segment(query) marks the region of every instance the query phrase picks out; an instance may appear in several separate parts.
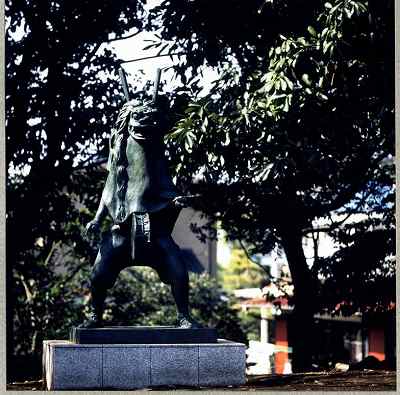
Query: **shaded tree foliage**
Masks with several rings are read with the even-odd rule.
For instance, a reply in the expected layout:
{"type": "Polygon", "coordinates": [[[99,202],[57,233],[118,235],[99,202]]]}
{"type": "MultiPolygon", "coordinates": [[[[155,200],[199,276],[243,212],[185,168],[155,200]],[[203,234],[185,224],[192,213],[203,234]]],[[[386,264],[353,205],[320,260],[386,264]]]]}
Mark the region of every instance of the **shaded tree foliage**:
{"type": "Polygon", "coordinates": [[[231,252],[230,260],[226,267],[221,268],[221,280],[224,286],[227,290],[231,290],[246,288],[261,288],[263,284],[262,284],[266,274],[266,269],[262,268],[260,264],[257,264],[251,261],[243,250],[239,248],[234,248],[231,252]]]}
{"type": "MultiPolygon", "coordinates": [[[[18,316],[31,316],[31,323],[28,332],[33,334],[40,323],[40,316],[34,316],[32,308],[34,302],[32,286],[40,290],[53,276],[47,265],[53,257],[55,246],[62,244],[74,249],[75,265],[81,259],[88,260],[93,253],[88,245],[81,241],[79,219],[86,219],[84,211],[80,212],[83,203],[92,210],[94,205],[93,198],[98,196],[99,185],[94,174],[88,173],[83,177],[74,175],[75,167],[91,157],[92,153],[104,151],[106,146],[105,142],[116,110],[122,99],[115,70],[119,63],[110,51],[102,47],[112,33],[117,39],[127,32],[131,34],[142,29],[142,2],[126,0],[101,2],[83,1],[78,2],[21,0],[6,2],[6,149],[9,174],[7,182],[7,273],[8,372],[12,373],[13,367],[9,356],[14,352],[13,337],[13,325],[18,326],[18,316]],[[16,302],[16,298],[26,294],[25,306],[16,302]]],[[[38,342],[34,342],[33,353],[37,348],[38,342]]],[[[15,349],[18,353],[18,343],[15,349]]]]}
{"type": "Polygon", "coordinates": [[[315,0],[274,1],[256,0],[249,2],[223,0],[216,2],[210,0],[202,1],[187,1],[183,0],[173,1],[166,0],[152,10],[152,24],[160,27],[160,35],[162,42],[155,42],[155,46],[159,46],[169,44],[168,48],[171,52],[179,48],[185,51],[187,58],[180,63],[184,71],[191,67],[195,70],[205,62],[212,66],[216,66],[228,56],[235,56],[240,63],[242,69],[251,72],[258,65],[265,63],[265,49],[272,44],[279,34],[296,32],[302,29],[315,15],[319,2],[315,0]]]}
{"type": "MultiPolygon", "coordinates": [[[[178,172],[183,184],[189,183],[195,174],[199,182],[191,188],[202,193],[206,203],[203,207],[213,221],[220,220],[232,239],[239,239],[253,246],[251,253],[266,253],[279,244],[285,250],[294,284],[294,321],[299,329],[293,336],[295,346],[294,367],[298,370],[309,368],[312,362],[313,313],[334,303],[317,296],[334,294],[333,290],[322,290],[317,276],[327,271],[351,271],[353,280],[357,273],[365,272],[374,284],[379,284],[373,268],[380,267],[388,278],[388,284],[393,284],[393,264],[385,267],[383,258],[393,254],[393,222],[394,88],[393,51],[394,45],[393,2],[337,0],[324,3],[309,2],[307,15],[301,24],[295,19],[302,13],[301,2],[268,1],[267,14],[278,19],[282,7],[292,11],[292,18],[287,17],[265,43],[262,61],[256,63],[249,53],[259,56],[257,27],[268,19],[263,13],[252,13],[250,29],[254,35],[252,43],[246,30],[244,42],[229,53],[224,51],[232,45],[228,38],[216,53],[221,76],[207,96],[192,101],[170,137],[178,172]],[[345,247],[329,260],[314,259],[318,262],[312,270],[308,267],[302,246],[303,236],[317,237],[319,232],[326,232],[345,247]],[[368,257],[362,253],[365,243],[376,248],[377,252],[368,257]],[[330,226],[319,226],[317,219],[326,218],[330,226]],[[364,221],[353,222],[354,214],[364,215],[364,221]],[[384,231],[376,230],[378,223],[385,227],[384,231]]],[[[186,51],[189,67],[192,58],[205,51],[204,60],[208,57],[207,47],[218,35],[201,34],[200,27],[212,22],[214,18],[202,13],[203,2],[192,1],[186,8],[168,3],[171,10],[163,12],[164,38],[177,38],[186,51]],[[200,19],[188,34],[168,23],[172,17],[177,20],[191,17],[200,19]]],[[[336,303],[341,303],[349,284],[339,292],[343,278],[333,273],[326,285],[336,289],[336,303]]],[[[354,303],[352,311],[365,308],[366,304],[354,303]]],[[[254,9],[254,4],[242,3],[241,7],[254,9]]],[[[388,291],[394,300],[394,287],[389,287],[388,291]]],[[[238,23],[235,28],[244,30],[245,25],[238,23]]],[[[216,26],[224,32],[226,23],[216,26]]],[[[344,298],[354,297],[355,289],[344,298]]],[[[243,11],[243,24],[248,15],[243,11]]],[[[359,292],[368,292],[358,287],[359,292]]]]}
{"type": "Polygon", "coordinates": [[[313,272],[323,278],[323,284],[320,291],[320,296],[323,301],[323,306],[327,311],[336,313],[351,314],[357,311],[368,313],[384,313],[394,309],[396,281],[395,272],[395,228],[394,221],[387,223],[381,218],[372,218],[353,225],[346,225],[335,231],[335,237],[341,244],[341,248],[330,257],[318,259],[312,268],[313,272]]]}

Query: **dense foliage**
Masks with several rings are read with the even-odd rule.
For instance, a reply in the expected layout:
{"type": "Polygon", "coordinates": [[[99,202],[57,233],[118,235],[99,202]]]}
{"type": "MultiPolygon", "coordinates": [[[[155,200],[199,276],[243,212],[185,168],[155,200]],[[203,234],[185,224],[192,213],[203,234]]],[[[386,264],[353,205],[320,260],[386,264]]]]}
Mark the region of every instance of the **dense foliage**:
{"type": "Polygon", "coordinates": [[[254,262],[251,261],[242,248],[233,248],[231,252],[230,259],[226,267],[221,268],[221,281],[225,289],[232,291],[232,290],[246,288],[261,288],[266,275],[266,270],[254,262]]]}
{"type": "MultiPolygon", "coordinates": [[[[295,336],[295,369],[304,369],[312,363],[312,315],[320,309],[335,309],[337,305],[346,307],[346,313],[379,307],[387,308],[390,300],[394,300],[394,234],[394,187],[393,166],[394,144],[393,2],[338,0],[332,2],[309,2],[312,12],[292,29],[291,6],[301,13],[298,2],[267,1],[268,15],[279,15],[284,4],[288,13],[279,35],[270,33],[273,40],[265,40],[264,53],[257,63],[250,55],[260,56],[257,27],[266,21],[262,12],[251,14],[253,41],[245,34],[243,42],[235,46],[228,41],[216,62],[221,70],[221,77],[207,96],[194,99],[170,136],[183,185],[189,183],[195,174],[200,181],[192,189],[203,193],[206,210],[212,221],[219,220],[232,239],[239,239],[251,246],[250,253],[267,253],[277,246],[283,247],[288,260],[294,285],[295,320],[304,329],[295,336]],[[320,232],[326,232],[344,248],[329,259],[320,260],[316,249],[315,266],[310,270],[305,259],[302,243],[304,237],[312,237],[317,243],[320,232]],[[361,274],[372,288],[349,285],[361,274]],[[320,286],[318,277],[326,277],[325,288],[320,286]],[[371,291],[378,292],[375,300],[370,299],[371,291]],[[325,218],[329,226],[317,225],[325,218]],[[358,298],[357,303],[347,303],[351,298],[358,298]],[[225,53],[226,47],[233,50],[225,53]]],[[[183,40],[184,31],[168,24],[171,12],[162,13],[166,26],[164,39],[176,37],[188,53],[188,61],[203,49],[207,60],[207,47],[220,38],[191,30],[183,40]]],[[[213,18],[201,13],[202,2],[191,2],[189,6],[174,9],[174,18],[204,18],[194,26],[211,24],[213,18]]],[[[246,26],[248,14],[243,12],[243,24],[236,25],[237,32],[246,26]]],[[[243,8],[254,6],[241,3],[243,8]]]]}

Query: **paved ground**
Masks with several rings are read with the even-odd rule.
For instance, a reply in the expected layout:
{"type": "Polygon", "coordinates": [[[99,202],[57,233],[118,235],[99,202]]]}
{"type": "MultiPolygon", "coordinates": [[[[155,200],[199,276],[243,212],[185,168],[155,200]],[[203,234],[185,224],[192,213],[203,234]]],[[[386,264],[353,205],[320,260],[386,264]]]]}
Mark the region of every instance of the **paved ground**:
{"type": "MultiPolygon", "coordinates": [[[[369,391],[373,390],[380,391],[396,391],[396,372],[383,370],[364,370],[362,371],[334,372],[302,373],[287,375],[267,375],[263,376],[249,377],[246,385],[234,388],[230,387],[218,388],[219,391],[227,390],[232,391],[258,391],[262,390],[285,391],[342,391],[358,391],[356,390],[369,391]]],[[[13,383],[7,385],[7,390],[44,390],[43,381],[31,381],[23,383],[13,383]]],[[[179,390],[204,391],[217,390],[217,388],[184,388],[180,387],[179,390]]],[[[169,388],[158,388],[146,389],[152,391],[166,390],[170,391],[178,388],[169,388]]]]}

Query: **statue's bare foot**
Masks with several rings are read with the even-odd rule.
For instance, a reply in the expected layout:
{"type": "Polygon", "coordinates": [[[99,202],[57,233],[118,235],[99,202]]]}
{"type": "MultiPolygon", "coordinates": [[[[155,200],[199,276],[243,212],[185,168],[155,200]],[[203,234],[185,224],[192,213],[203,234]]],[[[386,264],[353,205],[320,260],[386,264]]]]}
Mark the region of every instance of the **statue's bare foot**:
{"type": "Polygon", "coordinates": [[[179,314],[177,320],[177,325],[175,325],[179,328],[186,329],[199,329],[203,327],[191,317],[188,315],[179,314]]]}

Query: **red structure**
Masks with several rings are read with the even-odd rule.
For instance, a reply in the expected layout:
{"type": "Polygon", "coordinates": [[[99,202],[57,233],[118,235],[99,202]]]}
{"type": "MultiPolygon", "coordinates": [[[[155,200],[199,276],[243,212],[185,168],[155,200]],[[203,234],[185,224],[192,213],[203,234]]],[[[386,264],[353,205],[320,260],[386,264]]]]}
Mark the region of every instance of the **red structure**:
{"type": "Polygon", "coordinates": [[[381,361],[385,360],[385,335],[383,327],[371,327],[368,331],[368,355],[376,358],[381,361]]]}
{"type": "MultiPolygon", "coordinates": [[[[395,347],[396,329],[394,310],[379,314],[375,313],[363,315],[346,316],[325,314],[321,315],[315,314],[315,322],[318,329],[316,339],[316,363],[321,366],[328,366],[332,363],[340,362],[347,363],[356,363],[369,356],[374,357],[380,361],[384,361],[389,366],[395,367],[395,347]]],[[[277,314],[272,313],[268,320],[271,325],[268,342],[272,342],[276,347],[274,355],[273,372],[279,374],[286,374],[291,358],[290,330],[296,330],[290,326],[290,317],[292,309],[284,298],[278,298],[272,303],[261,298],[243,300],[239,305],[245,310],[249,308],[270,309],[278,304],[281,312],[277,314]]],[[[261,322],[263,318],[261,313],[261,322]]]]}
{"type": "MultiPolygon", "coordinates": [[[[276,318],[275,339],[275,344],[278,346],[282,346],[286,348],[290,345],[288,343],[287,320],[284,318],[276,318]]],[[[285,365],[289,360],[287,351],[280,351],[275,354],[275,373],[279,374],[283,374],[285,365]]]]}

